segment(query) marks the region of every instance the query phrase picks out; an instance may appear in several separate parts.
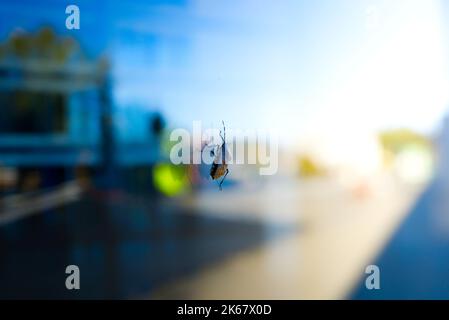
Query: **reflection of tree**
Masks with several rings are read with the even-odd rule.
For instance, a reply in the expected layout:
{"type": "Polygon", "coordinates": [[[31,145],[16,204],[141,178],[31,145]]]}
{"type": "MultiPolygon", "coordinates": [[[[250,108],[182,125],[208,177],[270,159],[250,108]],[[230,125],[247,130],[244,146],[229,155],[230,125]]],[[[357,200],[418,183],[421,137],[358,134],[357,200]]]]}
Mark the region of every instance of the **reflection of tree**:
{"type": "Polygon", "coordinates": [[[76,55],[81,55],[81,50],[79,50],[79,45],[76,40],[70,37],[58,37],[50,27],[44,27],[34,34],[21,31],[12,33],[10,37],[2,44],[0,46],[0,59],[11,58],[17,58],[21,60],[33,59],[46,60],[63,63],[74,57],[76,55]]]}
{"type": "Polygon", "coordinates": [[[405,147],[409,145],[416,145],[428,149],[432,147],[432,144],[428,138],[422,135],[410,130],[406,129],[398,129],[396,130],[391,130],[380,133],[380,141],[383,147],[387,150],[393,153],[397,153],[401,151],[405,147]]]}
{"type": "Polygon", "coordinates": [[[304,154],[299,157],[299,172],[301,177],[312,177],[321,176],[325,174],[325,170],[312,156],[304,154]]]}
{"type": "Polygon", "coordinates": [[[433,149],[432,143],[427,137],[408,129],[397,129],[381,132],[379,135],[379,139],[384,151],[384,160],[387,165],[391,165],[395,157],[407,148],[412,147],[410,146],[416,147],[428,153],[432,153],[433,149]]]}

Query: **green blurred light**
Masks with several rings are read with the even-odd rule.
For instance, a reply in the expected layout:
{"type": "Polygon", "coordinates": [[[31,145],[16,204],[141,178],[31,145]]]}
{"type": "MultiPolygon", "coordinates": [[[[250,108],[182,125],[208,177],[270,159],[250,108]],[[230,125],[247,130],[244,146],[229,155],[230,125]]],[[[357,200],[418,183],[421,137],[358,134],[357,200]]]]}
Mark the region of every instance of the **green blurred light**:
{"type": "Polygon", "coordinates": [[[174,196],[178,194],[187,189],[188,185],[187,175],[186,168],[182,166],[176,166],[169,164],[159,164],[154,167],[153,172],[153,178],[154,184],[157,190],[168,196],[174,196]]]}

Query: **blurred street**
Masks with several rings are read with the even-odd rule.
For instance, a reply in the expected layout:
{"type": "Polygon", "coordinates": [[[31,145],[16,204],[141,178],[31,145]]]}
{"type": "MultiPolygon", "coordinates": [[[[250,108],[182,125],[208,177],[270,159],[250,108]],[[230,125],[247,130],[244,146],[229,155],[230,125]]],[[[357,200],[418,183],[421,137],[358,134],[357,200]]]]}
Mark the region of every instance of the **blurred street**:
{"type": "Polygon", "coordinates": [[[379,253],[373,263],[380,267],[381,273],[381,290],[374,290],[370,291],[365,288],[364,280],[359,283],[350,297],[356,299],[449,299],[449,279],[447,275],[449,268],[449,184],[447,177],[441,176],[432,183],[413,207],[407,218],[402,224],[384,250],[379,253]]]}
{"type": "Polygon", "coordinates": [[[354,193],[338,184],[326,179],[302,182],[277,183],[266,187],[252,199],[256,193],[245,190],[235,190],[226,194],[213,196],[208,195],[198,201],[197,210],[206,210],[210,206],[215,206],[217,211],[233,216],[238,216],[240,212],[245,212],[255,220],[270,221],[289,221],[290,225],[298,224],[297,231],[276,239],[262,246],[236,254],[220,264],[212,265],[199,273],[163,287],[154,294],[151,298],[227,299],[344,299],[358,279],[357,277],[380,251],[387,242],[399,224],[407,214],[422,188],[403,185],[399,187],[390,177],[384,177],[376,181],[371,181],[370,186],[376,188],[363,195],[354,193]],[[238,211],[243,206],[247,211],[238,211]]]}
{"type": "Polygon", "coordinates": [[[398,188],[393,180],[386,177],[375,182],[377,188],[364,195],[356,194],[334,182],[323,179],[305,182],[281,181],[258,188],[236,189],[225,192],[212,191],[182,198],[178,201],[151,200],[131,197],[120,193],[110,197],[87,194],[77,201],[50,209],[0,227],[1,251],[0,294],[2,298],[26,297],[31,298],[146,298],[265,298],[323,298],[327,299],[344,298],[356,281],[356,277],[381,249],[406,214],[420,190],[415,187],[398,188]],[[75,293],[64,288],[65,266],[70,264],[79,265],[82,276],[82,290],[75,293]],[[319,195],[326,191],[326,202],[319,195]]]}
{"type": "Polygon", "coordinates": [[[37,212],[27,218],[0,225],[0,298],[6,299],[19,298],[95,298],[129,298],[138,297],[151,292],[155,287],[180,276],[190,274],[205,265],[213,263],[242,250],[257,246],[281,234],[285,228],[247,221],[231,221],[218,218],[192,214],[186,210],[175,210],[169,205],[150,199],[135,198],[122,194],[114,194],[112,198],[102,198],[87,194],[77,201],[43,211],[37,212]],[[81,271],[81,291],[70,291],[65,288],[65,267],[72,264],[78,265],[81,271]]]}

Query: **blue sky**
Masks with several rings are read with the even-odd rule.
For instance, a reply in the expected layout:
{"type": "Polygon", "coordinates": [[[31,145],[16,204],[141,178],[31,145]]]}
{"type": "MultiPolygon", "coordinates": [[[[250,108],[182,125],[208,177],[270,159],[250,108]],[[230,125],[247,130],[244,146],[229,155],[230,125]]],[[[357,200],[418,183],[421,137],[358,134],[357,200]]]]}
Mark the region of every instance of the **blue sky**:
{"type": "Polygon", "coordinates": [[[440,2],[431,0],[388,1],[384,0],[320,0],[316,1],[272,0],[220,0],[134,1],[130,3],[119,1],[74,1],[81,9],[81,31],[64,30],[65,1],[45,0],[37,7],[33,1],[3,1],[0,10],[0,35],[3,39],[14,28],[31,30],[44,23],[54,25],[61,33],[74,35],[93,56],[105,51],[111,57],[113,64],[115,103],[122,108],[138,105],[149,108],[158,108],[165,113],[172,125],[189,127],[194,119],[218,126],[222,118],[235,128],[276,128],[285,140],[298,140],[308,132],[374,130],[391,127],[408,127],[425,132],[434,132],[445,112],[447,104],[447,71],[444,47],[440,2]]]}
{"type": "Polygon", "coordinates": [[[149,101],[154,100],[166,109],[170,119],[188,127],[193,119],[217,125],[221,118],[239,128],[276,128],[286,140],[300,138],[304,131],[371,130],[394,127],[409,127],[426,133],[434,131],[446,109],[447,101],[447,82],[439,1],[406,1],[263,1],[191,1],[184,7],[153,7],[145,14],[123,22],[122,27],[143,36],[162,35],[158,43],[143,43],[144,50],[136,50],[138,45],[128,47],[129,51],[118,50],[121,59],[129,61],[121,71],[121,80],[129,85],[119,86],[117,92],[118,101],[138,100],[149,101]]]}

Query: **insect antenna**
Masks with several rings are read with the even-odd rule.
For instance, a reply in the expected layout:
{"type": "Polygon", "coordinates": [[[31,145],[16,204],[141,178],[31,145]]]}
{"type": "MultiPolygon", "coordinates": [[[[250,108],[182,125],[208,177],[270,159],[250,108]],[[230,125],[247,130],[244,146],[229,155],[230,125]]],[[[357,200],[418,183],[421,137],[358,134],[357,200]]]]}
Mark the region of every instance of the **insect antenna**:
{"type": "Polygon", "coordinates": [[[226,140],[225,125],[223,120],[222,119],[223,129],[224,140],[226,140]]]}

